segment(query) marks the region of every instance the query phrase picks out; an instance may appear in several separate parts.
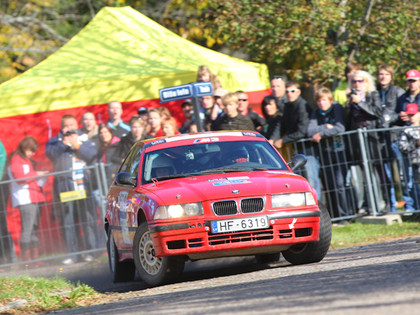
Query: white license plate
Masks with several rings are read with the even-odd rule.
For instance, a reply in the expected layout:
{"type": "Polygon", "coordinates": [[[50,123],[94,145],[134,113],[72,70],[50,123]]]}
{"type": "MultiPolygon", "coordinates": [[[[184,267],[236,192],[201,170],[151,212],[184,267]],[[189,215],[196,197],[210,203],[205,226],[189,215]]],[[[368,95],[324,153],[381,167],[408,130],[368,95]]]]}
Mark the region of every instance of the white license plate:
{"type": "Polygon", "coordinates": [[[213,233],[220,233],[229,232],[242,231],[268,228],[269,226],[267,216],[259,216],[257,217],[249,217],[243,218],[214,221],[212,221],[211,226],[213,233]]]}

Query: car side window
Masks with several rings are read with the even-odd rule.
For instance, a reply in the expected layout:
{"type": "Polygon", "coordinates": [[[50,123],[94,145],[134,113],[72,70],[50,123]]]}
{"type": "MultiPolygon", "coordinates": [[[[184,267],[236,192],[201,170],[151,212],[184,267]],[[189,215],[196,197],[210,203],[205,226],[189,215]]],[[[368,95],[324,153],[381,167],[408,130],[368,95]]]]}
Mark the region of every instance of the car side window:
{"type": "Polygon", "coordinates": [[[121,168],[121,172],[129,172],[132,176],[137,178],[138,174],[140,161],[142,152],[142,147],[140,146],[134,146],[128,155],[123,164],[121,168]]]}

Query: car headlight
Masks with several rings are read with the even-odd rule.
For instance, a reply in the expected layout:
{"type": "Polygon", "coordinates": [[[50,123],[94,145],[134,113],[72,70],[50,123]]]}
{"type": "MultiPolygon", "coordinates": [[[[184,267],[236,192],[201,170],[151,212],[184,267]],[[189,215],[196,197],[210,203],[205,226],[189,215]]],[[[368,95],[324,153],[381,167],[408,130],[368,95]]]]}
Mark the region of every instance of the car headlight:
{"type": "Polygon", "coordinates": [[[272,195],[272,207],[275,208],[294,207],[310,205],[316,205],[315,200],[311,192],[306,192],[304,193],[294,193],[284,194],[272,195]]]}
{"type": "Polygon", "coordinates": [[[189,203],[187,204],[174,205],[166,206],[162,206],[158,207],[155,213],[154,218],[155,220],[171,218],[178,218],[186,216],[195,216],[203,214],[203,208],[201,203],[189,203]]]}

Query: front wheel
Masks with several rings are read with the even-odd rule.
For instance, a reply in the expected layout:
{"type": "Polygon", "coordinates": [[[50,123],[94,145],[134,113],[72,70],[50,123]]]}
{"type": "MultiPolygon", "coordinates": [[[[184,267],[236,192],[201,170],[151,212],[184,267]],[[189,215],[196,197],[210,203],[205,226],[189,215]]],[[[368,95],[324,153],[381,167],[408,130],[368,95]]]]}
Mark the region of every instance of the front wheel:
{"type": "Polygon", "coordinates": [[[185,261],[183,257],[173,256],[163,257],[159,258],[155,256],[155,252],[150,232],[148,228],[147,222],[143,222],[137,229],[134,239],[133,250],[134,260],[137,271],[142,280],[147,284],[151,286],[158,286],[170,282],[180,275],[184,269],[185,261]]]}
{"type": "Polygon", "coordinates": [[[330,217],[327,208],[323,204],[319,203],[320,215],[319,241],[315,242],[306,243],[298,244],[294,245],[287,250],[282,252],[283,257],[289,262],[294,265],[303,264],[313,263],[321,261],[327,253],[330,246],[332,233],[332,226],[330,217]]]}
{"type": "Polygon", "coordinates": [[[107,249],[108,253],[109,266],[113,278],[113,282],[123,282],[132,281],[135,276],[135,266],[132,260],[130,261],[124,261],[120,262],[117,248],[112,233],[110,228],[108,231],[107,249]]]}

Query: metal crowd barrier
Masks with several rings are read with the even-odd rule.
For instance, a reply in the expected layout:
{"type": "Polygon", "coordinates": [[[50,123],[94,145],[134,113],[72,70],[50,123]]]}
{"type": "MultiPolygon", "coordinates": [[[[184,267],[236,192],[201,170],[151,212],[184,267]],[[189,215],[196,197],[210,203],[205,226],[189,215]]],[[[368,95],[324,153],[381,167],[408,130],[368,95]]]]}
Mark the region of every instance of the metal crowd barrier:
{"type": "Polygon", "coordinates": [[[420,191],[418,183],[418,166],[413,164],[409,157],[399,150],[399,139],[401,132],[407,127],[394,127],[378,129],[360,129],[346,132],[330,137],[325,137],[318,143],[313,142],[309,139],[300,140],[279,149],[287,161],[293,154],[300,153],[305,154],[308,159],[307,166],[299,173],[307,178],[313,187],[318,187],[317,191],[320,199],[329,209],[332,221],[350,220],[363,215],[379,216],[389,213],[396,213],[409,216],[420,212],[420,191]]]}
{"type": "MultiPolygon", "coordinates": [[[[329,209],[332,221],[348,220],[366,214],[376,216],[391,212],[407,215],[420,212],[420,192],[417,176],[417,166],[398,150],[398,138],[402,128],[390,128],[388,129],[361,130],[345,132],[332,137],[324,138],[318,144],[307,138],[285,146],[279,150],[287,162],[293,154],[302,153],[308,157],[308,162],[302,173],[319,192],[319,198],[329,209]]],[[[20,221],[19,209],[11,207],[9,200],[9,187],[12,180],[0,181],[0,267],[4,267],[63,260],[70,256],[83,258],[88,255],[99,256],[106,252],[106,237],[103,227],[106,197],[111,178],[107,177],[109,165],[99,164],[86,167],[90,173],[91,185],[87,190],[87,197],[78,201],[77,220],[72,227],[77,232],[74,236],[79,243],[77,250],[69,251],[64,240],[64,228],[62,219],[64,203],[53,196],[53,178],[68,172],[51,173],[42,177],[48,177],[44,190],[46,200],[42,205],[38,229],[40,257],[29,262],[21,259],[19,255],[20,221]],[[87,246],[85,235],[93,231],[95,241],[94,246],[87,246]]]]}
{"type": "Polygon", "coordinates": [[[110,180],[107,176],[107,168],[111,166],[100,163],[86,168],[90,176],[89,187],[85,187],[86,196],[71,201],[63,202],[54,194],[53,181],[55,176],[64,175],[73,171],[54,172],[41,176],[31,177],[35,179],[42,179],[46,180],[43,190],[45,201],[39,205],[41,209],[38,220],[39,257],[30,261],[21,258],[20,243],[19,243],[21,228],[20,213],[18,207],[12,207],[10,197],[10,184],[18,180],[10,180],[0,181],[0,267],[8,267],[18,265],[41,265],[53,261],[63,261],[71,257],[74,262],[89,258],[100,256],[106,252],[106,237],[103,226],[103,220],[105,213],[106,196],[110,180]],[[65,236],[65,227],[75,231],[74,239],[77,245],[70,251],[66,245],[65,236]],[[69,209],[64,207],[70,203],[74,203],[74,223],[69,224],[62,216],[69,209]]]}

